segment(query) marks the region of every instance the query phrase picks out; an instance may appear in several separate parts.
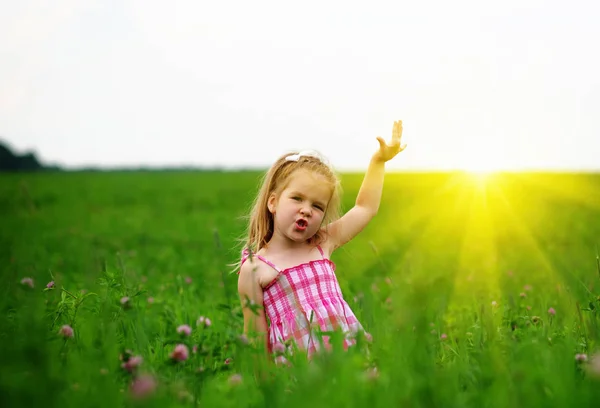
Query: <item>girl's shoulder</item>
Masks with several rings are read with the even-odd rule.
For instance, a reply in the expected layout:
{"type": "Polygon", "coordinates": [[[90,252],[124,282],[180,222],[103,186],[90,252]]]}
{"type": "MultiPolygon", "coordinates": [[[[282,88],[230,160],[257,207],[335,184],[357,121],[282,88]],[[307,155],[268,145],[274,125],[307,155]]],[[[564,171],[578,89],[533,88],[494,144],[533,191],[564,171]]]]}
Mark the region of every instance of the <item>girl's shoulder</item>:
{"type": "Polygon", "coordinates": [[[241,293],[253,293],[260,281],[258,272],[260,268],[256,261],[253,257],[249,257],[242,262],[237,272],[238,276],[238,291],[241,293]]]}
{"type": "Polygon", "coordinates": [[[257,253],[252,253],[246,252],[242,259],[241,265],[238,271],[239,279],[237,280],[259,285],[260,287],[264,287],[266,283],[272,281],[278,272],[257,257],[257,253]]]}
{"type": "Polygon", "coordinates": [[[237,272],[239,276],[240,275],[245,272],[249,272],[253,270],[257,266],[256,253],[250,251],[248,248],[243,249],[241,254],[241,258],[239,262],[239,267],[237,272]]]}

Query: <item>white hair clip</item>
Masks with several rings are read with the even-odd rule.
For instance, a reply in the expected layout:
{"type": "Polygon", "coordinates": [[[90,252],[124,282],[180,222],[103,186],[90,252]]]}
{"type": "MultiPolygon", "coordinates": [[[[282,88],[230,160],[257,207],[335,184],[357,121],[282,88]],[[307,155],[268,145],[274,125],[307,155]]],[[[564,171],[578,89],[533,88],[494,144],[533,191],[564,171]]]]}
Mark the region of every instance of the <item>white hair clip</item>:
{"type": "Polygon", "coordinates": [[[286,161],[295,161],[297,162],[300,158],[301,157],[312,157],[317,159],[322,162],[322,163],[327,164],[322,156],[317,152],[313,150],[305,150],[298,153],[299,154],[290,155],[285,158],[286,161]]]}

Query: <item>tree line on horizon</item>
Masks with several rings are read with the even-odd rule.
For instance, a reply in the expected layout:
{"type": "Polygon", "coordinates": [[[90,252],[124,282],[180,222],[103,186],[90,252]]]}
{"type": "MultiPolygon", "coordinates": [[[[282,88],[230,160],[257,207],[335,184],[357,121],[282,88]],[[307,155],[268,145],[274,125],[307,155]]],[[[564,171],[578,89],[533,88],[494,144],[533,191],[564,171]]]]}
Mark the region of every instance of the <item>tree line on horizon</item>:
{"type": "Polygon", "coordinates": [[[92,166],[69,170],[63,168],[57,165],[50,165],[42,163],[37,157],[35,152],[26,152],[20,155],[15,153],[8,144],[0,140],[0,172],[41,171],[76,171],[93,172],[116,171],[134,172],[137,171],[208,171],[212,172],[217,171],[222,171],[222,169],[216,168],[203,168],[191,166],[156,167],[148,166],[113,168],[100,168],[92,166]]]}
{"type": "Polygon", "coordinates": [[[6,144],[0,141],[0,171],[35,171],[53,169],[59,169],[55,166],[46,166],[40,162],[34,152],[26,152],[21,155],[14,153],[12,149],[6,144]]]}

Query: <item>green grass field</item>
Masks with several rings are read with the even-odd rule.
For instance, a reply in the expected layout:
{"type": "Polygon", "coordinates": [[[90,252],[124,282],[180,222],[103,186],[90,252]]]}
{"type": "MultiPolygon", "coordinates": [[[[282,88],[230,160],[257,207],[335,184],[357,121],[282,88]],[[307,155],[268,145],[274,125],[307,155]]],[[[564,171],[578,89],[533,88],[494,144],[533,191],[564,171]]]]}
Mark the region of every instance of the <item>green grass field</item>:
{"type": "MultiPolygon", "coordinates": [[[[600,267],[596,258],[600,247],[600,175],[572,174],[502,174],[485,179],[463,174],[388,174],[379,215],[357,238],[333,255],[344,296],[374,340],[370,345],[362,343],[347,352],[337,350],[309,363],[296,354],[292,368],[276,367],[258,380],[254,375],[255,350],[239,338],[242,326],[236,276],[227,265],[239,259],[237,240],[244,231],[244,215],[256,189],[260,173],[178,172],[0,174],[0,394],[3,407],[67,407],[174,406],[231,407],[251,406],[488,407],[580,406],[598,407],[600,394],[600,354],[600,267]],[[155,386],[143,400],[134,398],[130,387],[134,376],[139,379],[150,375],[155,386]],[[121,366],[128,350],[143,361],[132,374],[121,366]],[[170,356],[178,343],[189,346],[189,358],[176,363],[170,356]],[[64,324],[73,327],[75,336],[65,338],[58,333],[64,324]],[[186,323],[193,329],[190,337],[177,333],[177,327],[186,323]],[[210,326],[196,324],[201,315],[210,319],[210,326]],[[577,354],[586,354],[588,361],[576,362],[577,354]]],[[[344,209],[350,209],[362,180],[362,174],[343,176],[344,209]]]]}

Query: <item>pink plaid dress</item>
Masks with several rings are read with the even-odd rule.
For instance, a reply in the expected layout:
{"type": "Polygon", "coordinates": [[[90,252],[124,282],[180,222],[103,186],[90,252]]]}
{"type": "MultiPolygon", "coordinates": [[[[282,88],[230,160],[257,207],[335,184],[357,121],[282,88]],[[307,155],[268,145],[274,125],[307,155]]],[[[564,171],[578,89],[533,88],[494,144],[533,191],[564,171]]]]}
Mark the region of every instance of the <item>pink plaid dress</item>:
{"type": "MultiPolygon", "coordinates": [[[[278,276],[263,289],[263,305],[269,321],[268,342],[270,352],[284,349],[281,345],[293,341],[299,349],[306,350],[308,358],[321,349],[321,340],[326,349],[330,349],[329,336],[323,335],[320,339],[317,333],[321,331],[341,331],[346,334],[344,341],[344,350],[355,343],[354,335],[359,331],[365,331],[343,297],[335,272],[335,264],[324,256],[322,249],[318,246],[322,259],[312,261],[282,270],[260,255],[254,256],[278,271],[278,276]]],[[[244,250],[241,264],[248,258],[249,252],[244,250]]]]}

